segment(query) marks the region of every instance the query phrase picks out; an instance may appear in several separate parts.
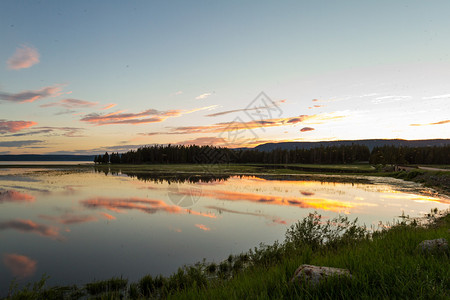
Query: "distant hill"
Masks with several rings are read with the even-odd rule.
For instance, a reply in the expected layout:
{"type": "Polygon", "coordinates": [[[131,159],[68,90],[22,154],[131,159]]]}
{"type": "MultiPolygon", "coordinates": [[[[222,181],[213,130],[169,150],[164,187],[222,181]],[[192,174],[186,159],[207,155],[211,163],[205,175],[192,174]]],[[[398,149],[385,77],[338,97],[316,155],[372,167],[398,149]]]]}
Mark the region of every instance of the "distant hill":
{"type": "Polygon", "coordinates": [[[0,155],[0,161],[93,161],[94,159],[94,155],[44,155],[28,154],[26,155],[0,155]]]}
{"type": "Polygon", "coordinates": [[[324,146],[324,147],[331,146],[349,145],[354,144],[365,145],[371,150],[377,146],[389,145],[398,146],[420,147],[429,146],[439,146],[450,145],[450,139],[441,139],[419,140],[386,139],[369,139],[367,140],[351,140],[333,141],[311,142],[291,142],[271,143],[267,143],[256,146],[255,149],[262,151],[270,151],[279,148],[289,150],[295,150],[296,148],[303,149],[309,149],[324,146]]]}

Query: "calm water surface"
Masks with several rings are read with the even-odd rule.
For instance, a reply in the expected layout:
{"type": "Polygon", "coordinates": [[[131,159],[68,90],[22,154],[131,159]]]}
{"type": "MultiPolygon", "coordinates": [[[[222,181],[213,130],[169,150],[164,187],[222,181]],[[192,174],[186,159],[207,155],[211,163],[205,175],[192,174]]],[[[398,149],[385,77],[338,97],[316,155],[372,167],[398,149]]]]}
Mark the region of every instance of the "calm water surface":
{"type": "Polygon", "coordinates": [[[314,210],[328,218],[347,213],[351,219],[358,217],[361,224],[376,226],[381,222],[391,222],[403,212],[408,215],[419,216],[432,208],[449,209],[450,200],[428,194],[418,184],[383,178],[370,178],[370,183],[337,182],[343,177],[315,177],[233,176],[215,180],[193,176],[187,178],[166,176],[160,177],[149,174],[106,174],[83,170],[0,169],[0,291],[4,294],[13,278],[18,278],[21,283],[38,280],[44,273],[50,276],[49,284],[79,284],[120,275],[135,281],[147,274],[170,274],[184,264],[194,263],[205,258],[209,261],[221,261],[231,253],[236,254],[263,243],[272,243],[276,240],[283,240],[285,231],[292,224],[314,210]]]}

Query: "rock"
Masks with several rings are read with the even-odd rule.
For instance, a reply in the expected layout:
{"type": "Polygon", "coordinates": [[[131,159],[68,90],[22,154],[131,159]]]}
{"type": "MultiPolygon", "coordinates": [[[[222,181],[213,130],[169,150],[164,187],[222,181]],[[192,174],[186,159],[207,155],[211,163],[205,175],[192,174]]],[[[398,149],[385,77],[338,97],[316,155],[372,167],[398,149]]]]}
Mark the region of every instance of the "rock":
{"type": "Polygon", "coordinates": [[[449,251],[449,246],[447,241],[444,237],[439,239],[430,240],[426,240],[422,241],[419,245],[419,249],[423,252],[430,253],[443,253],[449,251]]]}
{"type": "Polygon", "coordinates": [[[332,276],[343,276],[351,278],[350,270],[337,268],[319,266],[309,265],[305,265],[298,267],[294,274],[293,278],[290,281],[294,283],[303,281],[305,279],[307,283],[313,286],[318,285],[322,281],[332,276]]]}

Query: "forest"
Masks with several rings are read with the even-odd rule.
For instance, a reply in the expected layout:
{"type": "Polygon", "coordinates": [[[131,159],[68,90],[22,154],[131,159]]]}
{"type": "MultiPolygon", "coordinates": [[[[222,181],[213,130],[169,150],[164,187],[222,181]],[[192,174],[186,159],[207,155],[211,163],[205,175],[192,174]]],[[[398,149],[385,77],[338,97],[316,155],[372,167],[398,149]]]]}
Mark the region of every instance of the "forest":
{"type": "Polygon", "coordinates": [[[116,153],[96,155],[93,161],[98,164],[203,164],[244,163],[283,164],[345,164],[361,162],[367,162],[374,164],[450,164],[450,146],[417,147],[389,146],[374,147],[371,152],[367,146],[357,144],[325,147],[323,146],[310,149],[303,149],[287,150],[278,148],[270,151],[261,151],[254,149],[231,149],[222,147],[189,145],[169,145],[146,146],[120,154],[116,153]]]}

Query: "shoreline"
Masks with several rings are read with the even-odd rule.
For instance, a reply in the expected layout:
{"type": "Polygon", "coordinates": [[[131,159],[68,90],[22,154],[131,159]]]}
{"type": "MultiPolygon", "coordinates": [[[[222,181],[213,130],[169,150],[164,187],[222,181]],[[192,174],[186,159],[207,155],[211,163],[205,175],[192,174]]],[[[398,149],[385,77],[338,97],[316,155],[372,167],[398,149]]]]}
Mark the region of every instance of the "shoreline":
{"type": "Polygon", "coordinates": [[[406,218],[390,228],[371,233],[362,227],[344,217],[339,217],[324,224],[317,213],[312,214],[287,229],[285,242],[276,242],[271,245],[261,245],[238,255],[231,255],[220,263],[199,262],[194,265],[185,265],[169,277],[146,275],[137,282],[130,283],[127,279],[116,277],[106,280],[90,282],[80,286],[67,286],[45,287],[45,276],[31,288],[11,291],[10,299],[36,298],[55,299],[69,298],[121,299],[239,299],[250,296],[257,298],[300,298],[305,299],[328,298],[422,298],[445,299],[450,295],[450,262],[448,249],[442,253],[428,254],[418,251],[418,244],[424,240],[443,238],[450,240],[450,209],[442,212],[433,211],[422,219],[429,220],[424,223],[417,219],[406,218]],[[335,267],[348,269],[352,279],[337,278],[323,282],[317,287],[301,282],[297,285],[289,282],[291,277],[298,266],[304,264],[335,267]],[[340,224],[339,235],[335,236],[337,228],[334,224],[337,220],[340,224]]]}

